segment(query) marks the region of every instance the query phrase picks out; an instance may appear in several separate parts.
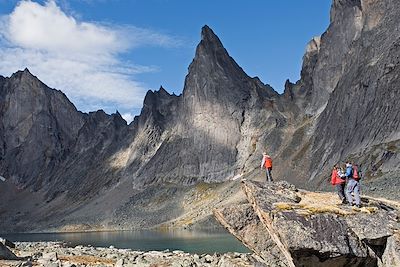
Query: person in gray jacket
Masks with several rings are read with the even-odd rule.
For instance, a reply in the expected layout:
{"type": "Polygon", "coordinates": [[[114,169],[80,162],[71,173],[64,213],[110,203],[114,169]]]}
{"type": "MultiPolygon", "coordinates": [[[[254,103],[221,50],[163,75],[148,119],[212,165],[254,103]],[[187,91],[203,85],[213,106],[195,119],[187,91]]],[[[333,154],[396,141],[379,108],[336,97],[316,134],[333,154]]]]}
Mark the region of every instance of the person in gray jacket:
{"type": "Polygon", "coordinates": [[[361,207],[360,198],[360,184],[358,180],[359,179],[357,171],[356,176],[352,165],[349,161],[346,164],[346,175],[347,181],[346,192],[346,196],[347,200],[350,205],[355,205],[359,208],[361,207]],[[353,202],[353,198],[352,193],[354,196],[354,200],[353,202]]]}

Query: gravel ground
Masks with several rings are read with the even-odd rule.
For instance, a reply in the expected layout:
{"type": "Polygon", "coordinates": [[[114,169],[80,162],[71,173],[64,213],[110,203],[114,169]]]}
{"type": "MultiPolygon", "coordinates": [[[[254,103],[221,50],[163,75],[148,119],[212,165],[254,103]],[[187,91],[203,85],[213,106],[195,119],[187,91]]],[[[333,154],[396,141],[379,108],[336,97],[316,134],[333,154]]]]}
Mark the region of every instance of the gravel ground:
{"type": "Polygon", "coordinates": [[[265,266],[259,261],[263,261],[254,254],[238,253],[231,253],[208,255],[210,254],[191,254],[180,251],[149,251],[145,252],[141,251],[135,251],[128,249],[118,249],[111,246],[110,248],[104,248],[85,246],[68,247],[64,243],[54,242],[16,242],[16,248],[11,250],[18,256],[22,258],[20,261],[10,261],[0,260],[0,266],[42,266],[49,267],[114,266],[120,267],[129,266],[227,266],[265,266]]]}

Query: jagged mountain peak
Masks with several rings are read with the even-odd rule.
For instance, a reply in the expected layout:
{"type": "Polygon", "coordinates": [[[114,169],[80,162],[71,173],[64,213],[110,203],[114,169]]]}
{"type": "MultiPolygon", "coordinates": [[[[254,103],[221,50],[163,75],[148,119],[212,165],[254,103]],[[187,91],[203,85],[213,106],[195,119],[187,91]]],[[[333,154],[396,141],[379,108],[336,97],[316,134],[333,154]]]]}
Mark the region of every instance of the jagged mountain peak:
{"type": "Polygon", "coordinates": [[[160,86],[159,90],[151,91],[153,90],[148,90],[146,94],[143,102],[144,104],[144,106],[152,106],[156,103],[163,100],[164,99],[168,99],[172,97],[177,97],[176,95],[168,93],[163,87],[164,86],[160,86]]]}
{"type": "Polygon", "coordinates": [[[162,85],[161,85],[158,91],[164,93],[168,93],[162,85]]]}
{"type": "Polygon", "coordinates": [[[171,94],[162,86],[161,85],[159,89],[154,91],[154,94],[162,97],[166,97],[167,98],[172,96],[176,96],[175,94],[171,94]]]}
{"type": "Polygon", "coordinates": [[[14,85],[10,87],[11,90],[15,90],[17,89],[28,94],[31,94],[28,92],[34,92],[39,93],[43,96],[50,93],[54,91],[59,92],[66,98],[64,94],[60,91],[55,89],[51,89],[36,76],[31,73],[28,68],[23,69],[25,70],[20,70],[14,73],[8,78],[4,79],[9,83],[14,85]]]}
{"type": "Polygon", "coordinates": [[[30,72],[28,68],[23,69],[25,70],[20,70],[12,74],[10,78],[12,79],[27,80],[35,80],[39,81],[39,79],[30,72]]]}
{"type": "Polygon", "coordinates": [[[206,25],[202,27],[201,34],[201,44],[207,47],[208,48],[214,49],[223,48],[223,47],[222,43],[218,37],[209,26],[206,25]]]}
{"type": "Polygon", "coordinates": [[[206,25],[202,28],[201,35],[201,40],[196,49],[195,57],[189,67],[189,72],[186,78],[183,93],[184,98],[196,95],[199,101],[215,101],[218,99],[229,99],[233,100],[242,98],[242,94],[247,94],[245,88],[248,88],[243,83],[249,82],[251,79],[227,52],[217,35],[213,32],[211,28],[206,25]]]}
{"type": "Polygon", "coordinates": [[[202,28],[201,33],[201,40],[196,49],[194,60],[189,68],[189,72],[199,68],[206,71],[217,71],[218,69],[224,71],[227,67],[234,68],[242,72],[244,72],[229,55],[227,51],[224,47],[221,41],[211,28],[206,25],[202,28]]]}

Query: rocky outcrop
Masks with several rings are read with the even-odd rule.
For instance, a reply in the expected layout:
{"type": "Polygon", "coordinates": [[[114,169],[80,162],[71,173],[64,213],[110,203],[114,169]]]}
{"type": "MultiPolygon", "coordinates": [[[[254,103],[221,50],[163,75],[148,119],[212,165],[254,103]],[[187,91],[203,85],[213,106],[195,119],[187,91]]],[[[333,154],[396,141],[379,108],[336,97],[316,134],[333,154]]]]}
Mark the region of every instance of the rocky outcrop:
{"type": "Polygon", "coordinates": [[[400,210],[398,204],[390,205],[382,200],[378,201],[373,199],[365,198],[362,209],[348,207],[341,205],[337,197],[330,193],[316,193],[297,189],[288,183],[264,184],[244,180],[242,188],[252,208],[245,204],[239,206],[222,208],[214,211],[216,217],[228,230],[268,263],[275,266],[278,256],[281,266],[379,266],[391,266],[397,259],[400,252],[398,246],[398,235],[394,233],[399,227],[398,214],[400,210]],[[279,249],[279,253],[270,252],[279,249]]]}
{"type": "Polygon", "coordinates": [[[386,246],[385,250],[382,256],[382,262],[378,265],[381,266],[400,266],[400,236],[398,232],[391,236],[387,239],[386,246]]]}
{"type": "Polygon", "coordinates": [[[4,238],[1,238],[0,236],[0,243],[1,243],[5,246],[11,248],[15,248],[15,244],[9,240],[4,238]]]}
{"type": "Polygon", "coordinates": [[[6,239],[2,239],[1,237],[0,244],[0,260],[16,260],[20,259],[7,247],[14,248],[15,248],[15,244],[6,239]]]}
{"type": "Polygon", "coordinates": [[[222,208],[214,211],[214,214],[219,222],[248,247],[251,249],[264,260],[267,266],[289,266],[289,265],[284,255],[275,242],[271,238],[271,237],[258,217],[250,204],[242,204],[237,206],[222,208]]]}

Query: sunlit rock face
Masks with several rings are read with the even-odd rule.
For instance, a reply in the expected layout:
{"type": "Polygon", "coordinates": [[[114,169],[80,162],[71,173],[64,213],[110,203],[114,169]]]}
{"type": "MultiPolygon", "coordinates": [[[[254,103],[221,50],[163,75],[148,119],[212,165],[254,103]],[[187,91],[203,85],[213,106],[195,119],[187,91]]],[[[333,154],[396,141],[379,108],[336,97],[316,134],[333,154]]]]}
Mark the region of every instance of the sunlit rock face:
{"type": "MultiPolygon", "coordinates": [[[[248,128],[255,127],[252,123],[253,113],[267,113],[262,111],[264,102],[278,95],[268,86],[262,84],[259,80],[248,77],[228,54],[218,38],[208,26],[202,28],[202,39],[196,50],[195,58],[189,67],[189,72],[186,78],[183,93],[179,98],[173,125],[168,130],[168,140],[165,139],[149,165],[146,173],[139,175],[148,183],[148,172],[151,172],[155,179],[167,180],[173,182],[180,180],[184,183],[193,183],[201,180],[210,182],[226,180],[236,175],[244,165],[245,158],[248,154],[247,149],[243,152],[239,147],[248,128]]],[[[165,119],[170,120],[172,116],[165,119]]]]}

